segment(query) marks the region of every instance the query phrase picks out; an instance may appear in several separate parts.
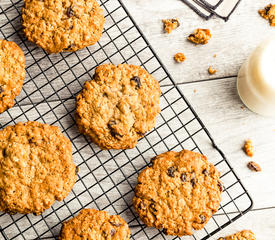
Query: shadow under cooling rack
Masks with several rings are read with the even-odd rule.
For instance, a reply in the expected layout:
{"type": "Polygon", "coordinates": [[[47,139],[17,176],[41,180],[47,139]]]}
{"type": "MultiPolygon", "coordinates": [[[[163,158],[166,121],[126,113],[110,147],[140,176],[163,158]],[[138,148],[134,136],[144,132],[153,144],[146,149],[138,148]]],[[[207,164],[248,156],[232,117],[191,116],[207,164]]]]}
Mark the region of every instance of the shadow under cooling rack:
{"type": "Polygon", "coordinates": [[[120,214],[128,223],[131,229],[131,239],[181,239],[176,237],[168,237],[158,230],[145,227],[135,213],[131,203],[137,181],[138,173],[148,165],[152,157],[163,152],[171,150],[179,151],[184,148],[203,153],[219,169],[224,187],[222,202],[219,211],[211,219],[204,229],[196,232],[191,236],[183,239],[206,239],[234,221],[250,209],[252,205],[252,200],[220,150],[218,149],[209,133],[186,99],[175,85],[169,74],[162,64],[120,0],[111,0],[101,1],[101,5],[105,12],[106,21],[104,33],[100,41],[95,45],[74,53],[65,53],[50,55],[26,40],[22,32],[20,15],[23,2],[10,0],[9,4],[0,7],[0,38],[15,41],[24,51],[26,58],[26,77],[22,92],[16,99],[16,105],[1,115],[0,128],[22,121],[35,120],[59,126],[62,131],[71,141],[73,145],[73,158],[79,168],[78,179],[73,189],[67,198],[61,202],[57,202],[40,216],[16,214],[12,215],[0,213],[0,225],[3,238],[7,240],[25,240],[51,238],[58,236],[62,223],[76,214],[83,208],[95,208],[101,210],[106,210],[112,214],[120,214]],[[75,97],[82,87],[84,82],[92,78],[95,67],[101,64],[110,62],[114,64],[125,63],[141,65],[160,82],[162,93],[160,103],[162,111],[157,120],[155,128],[140,140],[136,148],[122,151],[113,150],[103,151],[93,144],[77,130],[74,119],[75,97]]]}

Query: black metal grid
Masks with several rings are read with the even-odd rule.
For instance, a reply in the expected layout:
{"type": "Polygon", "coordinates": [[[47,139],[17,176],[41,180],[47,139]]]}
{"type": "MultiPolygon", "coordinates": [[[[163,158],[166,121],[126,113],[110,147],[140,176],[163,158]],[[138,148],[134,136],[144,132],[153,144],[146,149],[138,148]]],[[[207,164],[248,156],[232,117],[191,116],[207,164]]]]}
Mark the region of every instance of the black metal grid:
{"type": "Polygon", "coordinates": [[[74,160],[79,168],[78,179],[72,191],[64,201],[55,203],[52,207],[39,216],[15,214],[15,215],[0,213],[0,239],[11,240],[23,240],[51,238],[58,236],[62,222],[70,218],[83,208],[89,207],[108,211],[112,214],[120,214],[128,223],[132,231],[131,239],[181,239],[176,237],[165,236],[161,231],[145,227],[134,212],[131,201],[139,172],[149,164],[150,158],[165,151],[172,150],[178,151],[184,148],[203,153],[208,156],[209,160],[221,171],[221,178],[224,184],[223,199],[220,208],[203,230],[195,232],[192,236],[183,239],[206,239],[234,221],[248,211],[252,205],[252,200],[220,150],[217,147],[209,133],[193,109],[174,83],[169,74],[162,64],[120,0],[101,0],[101,5],[105,12],[106,21],[104,33],[98,44],[74,53],[65,53],[50,55],[26,40],[22,32],[20,13],[23,4],[23,0],[12,1],[6,6],[0,6],[0,38],[14,41],[24,50],[27,65],[26,72],[26,79],[21,94],[17,98],[15,107],[0,115],[0,128],[20,121],[35,120],[59,126],[62,131],[72,142],[74,160]],[[84,136],[79,133],[75,125],[74,116],[74,100],[84,82],[91,79],[96,66],[105,62],[138,64],[144,67],[159,80],[162,89],[161,104],[162,111],[157,120],[156,127],[143,138],[139,142],[136,148],[122,151],[113,150],[109,151],[103,151],[93,144],[84,136]]]}
{"type": "Polygon", "coordinates": [[[195,12],[200,16],[205,19],[208,20],[214,15],[224,20],[224,21],[228,21],[230,17],[236,9],[239,4],[240,4],[241,0],[238,0],[235,5],[234,5],[226,16],[223,16],[221,15],[216,11],[217,9],[225,0],[216,0],[218,1],[214,4],[213,4],[206,0],[180,0],[183,2],[187,5],[195,12]]]}

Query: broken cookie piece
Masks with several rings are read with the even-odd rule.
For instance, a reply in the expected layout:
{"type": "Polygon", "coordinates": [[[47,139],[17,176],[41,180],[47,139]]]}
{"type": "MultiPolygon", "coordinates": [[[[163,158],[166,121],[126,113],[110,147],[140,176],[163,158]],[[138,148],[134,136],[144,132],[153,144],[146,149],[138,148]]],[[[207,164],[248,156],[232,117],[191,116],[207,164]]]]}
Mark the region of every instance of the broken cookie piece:
{"type": "Polygon", "coordinates": [[[180,63],[185,61],[186,59],[185,55],[182,53],[178,53],[174,55],[174,58],[176,62],[180,63]]]}
{"type": "Polygon", "coordinates": [[[216,73],[217,71],[218,70],[214,69],[210,66],[209,65],[208,71],[210,75],[212,75],[216,73]]]}
{"type": "Polygon", "coordinates": [[[252,143],[252,141],[250,140],[246,140],[246,141],[243,148],[247,156],[248,155],[249,157],[253,157],[254,153],[254,149],[252,143]]]}
{"type": "Polygon", "coordinates": [[[259,164],[256,163],[252,161],[250,161],[247,165],[248,168],[252,171],[258,172],[262,171],[262,170],[259,164]]]}
{"type": "Polygon", "coordinates": [[[265,7],[265,8],[258,11],[261,16],[267,20],[269,20],[270,24],[270,26],[275,26],[275,3],[274,5],[270,4],[265,7]]]}
{"type": "Polygon", "coordinates": [[[211,38],[211,34],[209,29],[201,29],[199,28],[195,30],[194,33],[189,35],[188,40],[196,44],[207,44],[208,42],[211,38]]]}
{"type": "Polygon", "coordinates": [[[163,19],[162,21],[164,25],[164,31],[168,33],[169,34],[175,29],[179,27],[180,25],[179,21],[177,20],[179,19],[163,19]]]}

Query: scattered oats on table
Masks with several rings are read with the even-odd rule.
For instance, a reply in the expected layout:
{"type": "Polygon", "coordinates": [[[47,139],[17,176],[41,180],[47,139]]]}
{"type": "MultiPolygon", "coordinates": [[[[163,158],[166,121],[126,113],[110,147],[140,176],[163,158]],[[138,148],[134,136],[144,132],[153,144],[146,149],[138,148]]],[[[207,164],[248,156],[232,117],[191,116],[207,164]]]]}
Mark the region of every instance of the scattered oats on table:
{"type": "Polygon", "coordinates": [[[214,69],[210,66],[209,65],[208,71],[210,75],[212,75],[216,73],[217,71],[218,70],[214,69]]]}
{"type": "Polygon", "coordinates": [[[252,144],[252,141],[250,140],[246,140],[245,145],[244,143],[244,148],[243,148],[247,156],[248,155],[249,157],[253,157],[254,153],[254,148],[252,144]]]}
{"type": "Polygon", "coordinates": [[[180,63],[185,61],[186,59],[185,55],[182,53],[178,53],[174,55],[174,58],[176,62],[180,63]]]}
{"type": "Polygon", "coordinates": [[[267,20],[269,20],[270,26],[275,26],[275,3],[274,5],[270,4],[265,7],[265,8],[258,11],[261,16],[267,20]]]}
{"type": "Polygon", "coordinates": [[[179,27],[180,25],[179,20],[177,19],[163,19],[162,21],[164,25],[164,29],[166,33],[167,32],[169,34],[175,29],[179,27]]]}
{"type": "Polygon", "coordinates": [[[211,34],[209,29],[201,29],[199,28],[195,30],[194,33],[190,34],[188,38],[188,40],[196,44],[207,44],[209,40],[210,40],[212,35],[211,34]]]}

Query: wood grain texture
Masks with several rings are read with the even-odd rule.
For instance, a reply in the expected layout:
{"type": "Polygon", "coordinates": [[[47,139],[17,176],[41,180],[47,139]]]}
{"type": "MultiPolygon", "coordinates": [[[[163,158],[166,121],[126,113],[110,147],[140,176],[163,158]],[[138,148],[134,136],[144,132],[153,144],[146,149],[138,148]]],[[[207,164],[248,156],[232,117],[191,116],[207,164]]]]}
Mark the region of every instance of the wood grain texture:
{"type": "Polygon", "coordinates": [[[275,181],[274,170],[275,164],[274,160],[275,152],[274,144],[275,140],[275,124],[274,119],[262,117],[252,112],[243,106],[237,94],[236,85],[236,78],[230,78],[221,80],[204,82],[182,85],[180,87],[191,103],[213,136],[218,145],[222,148],[233,167],[252,195],[255,209],[274,206],[275,198],[275,188],[273,184],[268,184],[275,181]],[[245,139],[251,139],[255,147],[255,154],[253,158],[246,156],[242,149],[245,139]],[[259,173],[251,172],[245,165],[251,160],[260,164],[263,170],[259,173]],[[196,88],[196,93],[193,92],[196,88]]]}
{"type": "Polygon", "coordinates": [[[122,0],[129,9],[138,24],[170,72],[177,83],[187,82],[229,76],[236,76],[241,65],[256,45],[268,36],[274,34],[274,29],[269,26],[268,22],[260,17],[257,11],[268,3],[262,0],[252,2],[248,0],[242,0],[240,5],[236,10],[228,22],[215,17],[208,21],[203,20],[193,12],[184,4],[179,0],[153,0],[149,1],[143,0],[122,0]],[[212,33],[212,38],[207,45],[199,46],[195,46],[186,40],[187,36],[197,28],[209,28],[212,33]],[[160,20],[166,18],[178,18],[180,22],[181,26],[170,34],[163,33],[163,26],[160,20]],[[173,55],[178,52],[184,52],[187,58],[183,64],[178,64],[174,62],[173,55]],[[207,70],[210,64],[219,70],[215,75],[209,76],[207,70]],[[213,58],[214,53],[218,56],[213,58]]]}

